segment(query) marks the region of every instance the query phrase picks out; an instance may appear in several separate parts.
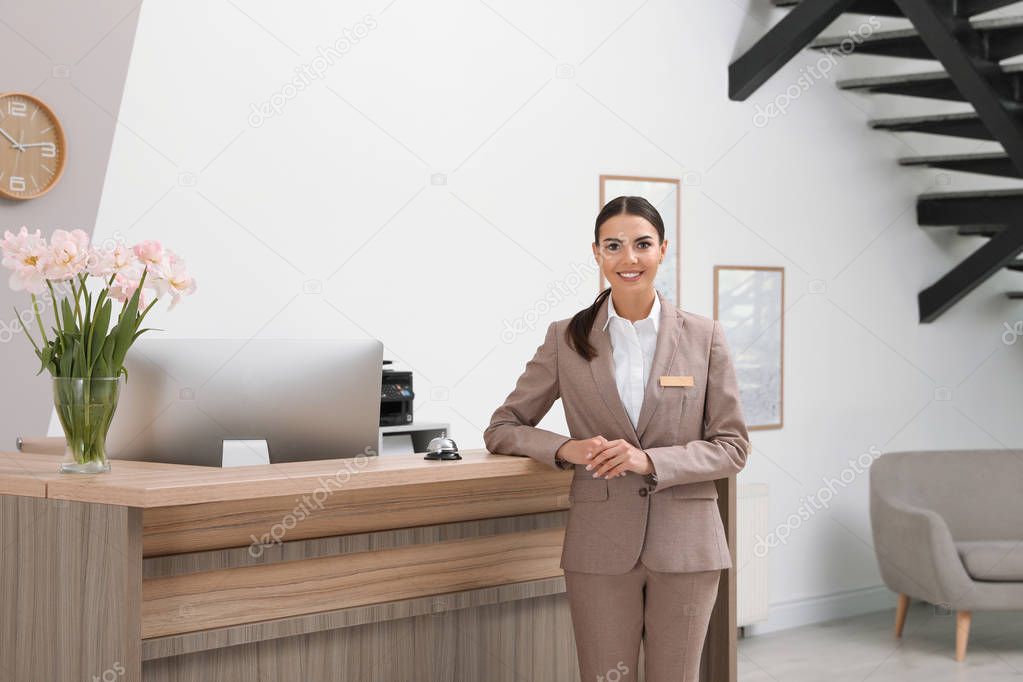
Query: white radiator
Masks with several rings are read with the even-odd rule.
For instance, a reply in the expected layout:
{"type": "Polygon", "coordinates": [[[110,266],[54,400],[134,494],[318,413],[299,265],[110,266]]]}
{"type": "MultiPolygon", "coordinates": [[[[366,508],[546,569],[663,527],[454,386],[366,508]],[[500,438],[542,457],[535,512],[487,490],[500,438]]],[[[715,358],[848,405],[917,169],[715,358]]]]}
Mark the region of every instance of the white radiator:
{"type": "Polygon", "coordinates": [[[768,489],[767,484],[739,484],[737,488],[736,552],[737,556],[737,626],[744,626],[768,618],[768,585],[767,556],[757,556],[754,552],[758,538],[767,537],[769,520],[768,489]]]}

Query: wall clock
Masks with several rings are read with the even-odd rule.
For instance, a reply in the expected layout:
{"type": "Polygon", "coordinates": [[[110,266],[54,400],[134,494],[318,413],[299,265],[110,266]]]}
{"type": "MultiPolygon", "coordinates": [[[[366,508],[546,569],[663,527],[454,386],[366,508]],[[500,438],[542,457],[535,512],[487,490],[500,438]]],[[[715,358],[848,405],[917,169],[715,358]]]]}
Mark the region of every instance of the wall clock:
{"type": "Polygon", "coordinates": [[[0,197],[17,200],[33,199],[44,195],[56,185],[62,175],[66,160],[66,140],[62,126],[52,110],[38,98],[22,93],[0,93],[0,197]]]}

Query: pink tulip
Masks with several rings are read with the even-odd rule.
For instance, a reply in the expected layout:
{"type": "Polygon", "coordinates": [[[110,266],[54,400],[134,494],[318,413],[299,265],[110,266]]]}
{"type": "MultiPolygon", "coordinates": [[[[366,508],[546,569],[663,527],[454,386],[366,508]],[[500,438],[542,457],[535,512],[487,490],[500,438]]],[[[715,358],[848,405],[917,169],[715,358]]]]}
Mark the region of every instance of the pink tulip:
{"type": "Polygon", "coordinates": [[[35,233],[29,234],[24,225],[16,235],[7,230],[0,245],[3,255],[2,265],[13,270],[8,283],[13,291],[25,291],[36,294],[41,293],[46,287],[46,272],[50,254],[46,241],[37,229],[35,233]]]}
{"type": "Polygon", "coordinates": [[[188,273],[185,262],[172,251],[166,248],[162,261],[157,266],[150,267],[145,286],[154,289],[158,298],[168,293],[173,297],[169,310],[174,308],[183,296],[193,293],[196,285],[193,279],[188,273]]]}
{"type": "Polygon", "coordinates": [[[116,273],[126,274],[131,273],[130,277],[137,279],[141,276],[141,264],[132,249],[121,244],[117,244],[113,249],[95,249],[91,252],[89,260],[89,273],[93,275],[107,279],[112,275],[116,273]]]}
{"type": "Polygon", "coordinates": [[[89,235],[79,228],[70,232],[58,229],[53,234],[50,241],[50,257],[47,264],[46,273],[47,280],[59,281],[70,279],[86,269],[89,252],[89,235]]]}
{"type": "Polygon", "coordinates": [[[147,240],[133,246],[133,249],[135,254],[143,264],[154,266],[159,265],[164,258],[164,249],[162,245],[159,241],[151,240],[147,240]]]}

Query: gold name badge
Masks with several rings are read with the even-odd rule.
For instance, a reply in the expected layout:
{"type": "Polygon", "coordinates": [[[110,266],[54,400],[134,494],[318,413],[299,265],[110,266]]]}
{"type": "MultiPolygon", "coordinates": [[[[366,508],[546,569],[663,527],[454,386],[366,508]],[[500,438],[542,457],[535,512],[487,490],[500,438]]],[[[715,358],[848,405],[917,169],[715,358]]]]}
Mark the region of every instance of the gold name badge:
{"type": "Polygon", "coordinates": [[[688,376],[660,376],[660,386],[664,387],[669,386],[681,386],[679,387],[694,386],[694,381],[693,376],[686,375],[688,376]]]}

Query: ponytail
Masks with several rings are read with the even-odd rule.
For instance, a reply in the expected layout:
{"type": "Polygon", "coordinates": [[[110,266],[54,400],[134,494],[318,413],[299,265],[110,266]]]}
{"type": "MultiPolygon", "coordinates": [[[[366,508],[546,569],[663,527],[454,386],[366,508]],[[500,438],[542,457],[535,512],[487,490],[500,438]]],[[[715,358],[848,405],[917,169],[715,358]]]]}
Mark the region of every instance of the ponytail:
{"type": "Polygon", "coordinates": [[[601,306],[611,294],[610,286],[600,292],[592,304],[574,315],[571,320],[566,331],[566,340],[569,346],[589,362],[598,354],[589,341],[589,335],[601,306]]]}

